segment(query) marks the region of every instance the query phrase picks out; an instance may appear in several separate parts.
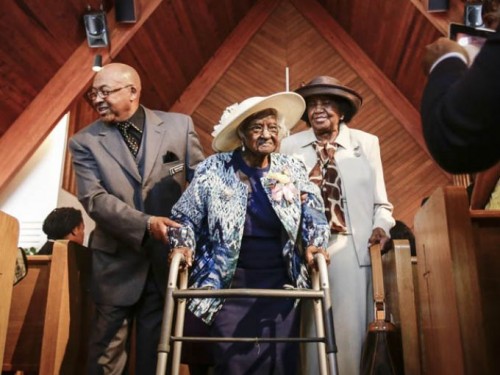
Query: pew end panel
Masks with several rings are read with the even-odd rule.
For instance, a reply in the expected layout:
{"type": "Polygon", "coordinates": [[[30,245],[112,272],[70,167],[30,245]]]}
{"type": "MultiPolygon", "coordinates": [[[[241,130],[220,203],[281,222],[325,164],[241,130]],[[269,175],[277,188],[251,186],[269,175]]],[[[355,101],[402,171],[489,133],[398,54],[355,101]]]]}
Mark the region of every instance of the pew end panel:
{"type": "Polygon", "coordinates": [[[419,300],[421,319],[422,347],[425,373],[434,374],[493,374],[492,369],[495,359],[488,354],[487,331],[492,327],[484,319],[485,304],[491,303],[483,298],[481,281],[483,272],[480,267],[482,263],[481,246],[475,238],[466,191],[461,187],[445,187],[436,190],[417,213],[414,222],[418,261],[419,300]]]}
{"type": "Polygon", "coordinates": [[[6,349],[6,342],[8,335],[8,323],[12,296],[15,265],[16,258],[18,250],[17,246],[19,237],[19,224],[18,220],[2,211],[0,211],[0,297],[0,363],[3,363],[4,354],[6,349]]]}

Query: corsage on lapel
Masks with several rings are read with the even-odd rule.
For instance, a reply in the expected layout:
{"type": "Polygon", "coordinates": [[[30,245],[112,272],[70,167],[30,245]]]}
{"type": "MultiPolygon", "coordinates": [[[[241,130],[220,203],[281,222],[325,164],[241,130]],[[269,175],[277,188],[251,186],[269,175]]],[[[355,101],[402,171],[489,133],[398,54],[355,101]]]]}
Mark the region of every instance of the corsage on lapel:
{"type": "Polygon", "coordinates": [[[283,173],[279,173],[273,172],[267,174],[268,183],[270,188],[273,200],[277,202],[281,202],[284,198],[287,202],[291,203],[295,197],[297,197],[299,192],[293,183],[289,174],[288,170],[284,170],[283,173]]]}

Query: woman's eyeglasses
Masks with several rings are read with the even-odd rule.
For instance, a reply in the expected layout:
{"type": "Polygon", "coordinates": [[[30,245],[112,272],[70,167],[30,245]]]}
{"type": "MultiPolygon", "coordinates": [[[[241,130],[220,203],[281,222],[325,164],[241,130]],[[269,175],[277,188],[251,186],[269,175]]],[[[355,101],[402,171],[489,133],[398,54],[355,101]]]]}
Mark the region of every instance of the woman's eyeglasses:
{"type": "Polygon", "coordinates": [[[247,131],[248,132],[254,135],[259,135],[263,134],[265,128],[272,135],[278,135],[281,129],[279,125],[275,124],[266,125],[258,124],[255,124],[248,126],[247,131]]]}

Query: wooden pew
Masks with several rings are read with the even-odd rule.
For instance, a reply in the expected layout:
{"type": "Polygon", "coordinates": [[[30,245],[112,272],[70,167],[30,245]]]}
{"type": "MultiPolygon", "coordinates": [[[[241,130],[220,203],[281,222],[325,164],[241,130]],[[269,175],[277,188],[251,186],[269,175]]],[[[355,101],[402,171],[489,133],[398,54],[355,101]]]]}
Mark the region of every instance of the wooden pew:
{"type": "Polygon", "coordinates": [[[384,275],[384,287],[386,295],[386,305],[391,321],[400,329],[403,349],[403,355],[405,375],[417,375],[421,374],[421,358],[417,316],[416,299],[412,269],[412,259],[410,249],[410,245],[408,240],[394,240],[394,248],[390,250],[382,256],[382,260],[384,275]]]}
{"type": "Polygon", "coordinates": [[[490,373],[495,374],[500,374],[500,360],[498,350],[500,347],[500,240],[500,211],[475,210],[470,212],[474,243],[475,244],[477,265],[481,295],[481,301],[486,332],[486,343],[488,351],[488,358],[491,364],[490,373]]]}
{"type": "Polygon", "coordinates": [[[91,254],[88,249],[72,242],[64,241],[56,241],[52,256],[28,256],[28,275],[14,288],[9,321],[6,350],[3,365],[3,371],[18,371],[43,374],[77,374],[84,373],[89,327],[89,318],[92,308],[87,289],[87,278],[89,273],[91,254]]]}
{"type": "Polygon", "coordinates": [[[498,320],[500,309],[500,212],[469,211],[467,194],[463,187],[445,187],[437,190],[417,213],[414,223],[418,261],[419,298],[424,358],[424,372],[429,374],[452,375],[496,374],[500,373],[500,363],[497,352],[499,347],[500,326],[498,320]]]}
{"type": "Polygon", "coordinates": [[[28,272],[26,277],[18,284],[13,288],[12,300],[9,319],[7,341],[3,364],[3,371],[15,371],[17,370],[32,373],[38,373],[39,367],[45,310],[47,298],[49,273],[50,269],[50,256],[28,256],[28,272]]]}
{"type": "Polygon", "coordinates": [[[12,296],[14,275],[16,255],[18,250],[17,247],[19,235],[19,223],[16,219],[1,211],[0,212],[0,299],[0,363],[3,363],[4,352],[6,344],[6,339],[8,334],[7,329],[9,316],[11,296],[12,296]]]}

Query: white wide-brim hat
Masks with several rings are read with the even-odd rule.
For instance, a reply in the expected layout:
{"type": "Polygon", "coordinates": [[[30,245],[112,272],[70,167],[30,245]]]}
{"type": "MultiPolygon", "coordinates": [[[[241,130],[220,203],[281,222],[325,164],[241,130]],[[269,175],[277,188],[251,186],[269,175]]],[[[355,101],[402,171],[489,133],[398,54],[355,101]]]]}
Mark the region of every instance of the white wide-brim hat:
{"type": "Polygon", "coordinates": [[[237,133],[238,126],[248,117],[263,110],[271,108],[277,111],[277,116],[278,124],[286,131],[292,129],[300,119],[306,108],[305,102],[301,95],[293,92],[281,92],[265,97],[253,97],[246,99],[240,103],[236,103],[230,106],[225,109],[218,124],[214,126],[212,147],[215,152],[226,152],[234,150],[241,145],[241,141],[237,133]]]}

